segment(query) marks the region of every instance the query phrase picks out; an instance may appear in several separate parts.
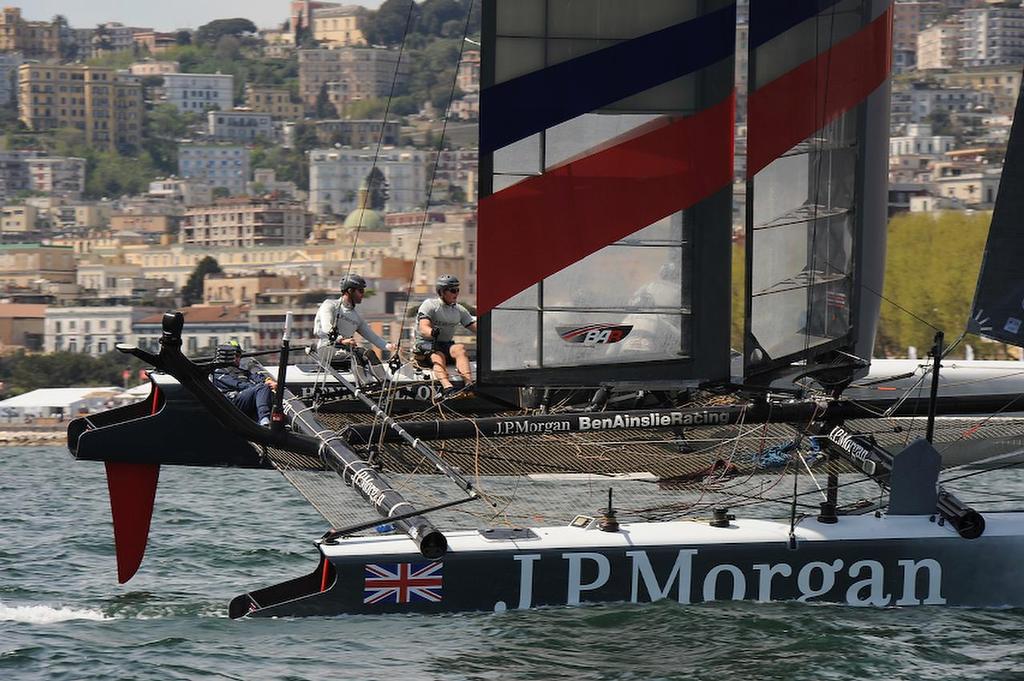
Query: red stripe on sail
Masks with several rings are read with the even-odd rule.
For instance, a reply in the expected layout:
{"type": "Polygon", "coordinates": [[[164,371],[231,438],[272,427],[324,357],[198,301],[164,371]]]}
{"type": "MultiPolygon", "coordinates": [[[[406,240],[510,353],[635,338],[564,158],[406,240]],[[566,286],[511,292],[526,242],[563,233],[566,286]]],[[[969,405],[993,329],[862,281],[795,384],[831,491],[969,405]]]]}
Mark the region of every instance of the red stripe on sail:
{"type": "Polygon", "coordinates": [[[543,174],[522,181],[479,201],[478,314],[483,314],[526,288],[595,252],[671,214],[695,205],[731,183],[733,166],[733,96],[714,106],[686,118],[661,120],[635,131],[624,141],[553,168],[543,174]]]}
{"type": "Polygon", "coordinates": [[[748,179],[785,152],[864,100],[887,79],[891,66],[891,33],[892,7],[863,29],[824,52],[751,93],[749,98],[748,179]]]}
{"type": "Polygon", "coordinates": [[[136,573],[142,561],[147,542],[160,468],[159,464],[137,464],[106,462],[106,473],[112,513],[118,576],[119,583],[125,583],[136,573]]]}

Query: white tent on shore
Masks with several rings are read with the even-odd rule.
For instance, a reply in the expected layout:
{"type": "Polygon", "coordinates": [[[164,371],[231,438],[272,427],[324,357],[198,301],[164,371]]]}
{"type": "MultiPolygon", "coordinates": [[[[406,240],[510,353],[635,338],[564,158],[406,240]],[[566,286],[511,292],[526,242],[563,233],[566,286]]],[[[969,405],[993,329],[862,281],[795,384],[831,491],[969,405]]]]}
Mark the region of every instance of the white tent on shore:
{"type": "Polygon", "coordinates": [[[54,388],[39,389],[0,401],[0,417],[7,421],[31,418],[50,418],[69,419],[81,413],[94,412],[105,408],[111,404],[113,399],[122,389],[113,386],[103,387],[54,388]]]}

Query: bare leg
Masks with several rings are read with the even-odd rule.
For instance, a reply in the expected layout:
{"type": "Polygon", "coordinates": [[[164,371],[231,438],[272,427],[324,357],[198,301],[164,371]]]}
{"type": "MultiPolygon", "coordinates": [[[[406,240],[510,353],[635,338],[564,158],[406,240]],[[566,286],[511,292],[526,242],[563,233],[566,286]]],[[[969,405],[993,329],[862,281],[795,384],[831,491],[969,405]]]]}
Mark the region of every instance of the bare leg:
{"type": "Polygon", "coordinates": [[[455,362],[457,370],[464,380],[466,385],[472,384],[472,378],[469,358],[462,344],[455,344],[450,348],[450,353],[455,362]]]}
{"type": "Polygon", "coordinates": [[[440,382],[443,388],[448,388],[452,387],[446,365],[446,358],[443,353],[433,352],[430,356],[432,361],[434,374],[435,378],[440,382]]]}

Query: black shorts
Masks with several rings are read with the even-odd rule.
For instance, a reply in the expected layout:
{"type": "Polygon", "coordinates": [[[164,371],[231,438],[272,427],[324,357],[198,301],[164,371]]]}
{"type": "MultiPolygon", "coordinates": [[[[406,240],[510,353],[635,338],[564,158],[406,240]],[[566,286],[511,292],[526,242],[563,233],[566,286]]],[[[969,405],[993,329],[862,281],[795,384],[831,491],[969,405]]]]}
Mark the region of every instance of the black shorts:
{"type": "Polygon", "coordinates": [[[416,343],[415,350],[416,353],[428,356],[434,351],[443,355],[447,362],[453,361],[450,350],[454,343],[453,341],[436,341],[419,341],[416,343]]]}

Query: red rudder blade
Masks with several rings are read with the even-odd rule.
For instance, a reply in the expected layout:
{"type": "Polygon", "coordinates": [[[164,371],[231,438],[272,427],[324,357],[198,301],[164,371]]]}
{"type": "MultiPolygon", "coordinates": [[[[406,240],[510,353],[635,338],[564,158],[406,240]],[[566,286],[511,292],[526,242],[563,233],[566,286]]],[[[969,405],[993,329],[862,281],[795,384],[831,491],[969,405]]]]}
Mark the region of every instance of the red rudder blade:
{"type": "Polygon", "coordinates": [[[123,584],[133,577],[142,562],[148,538],[160,468],[159,464],[134,464],[105,462],[113,522],[118,575],[118,581],[123,584]]]}

